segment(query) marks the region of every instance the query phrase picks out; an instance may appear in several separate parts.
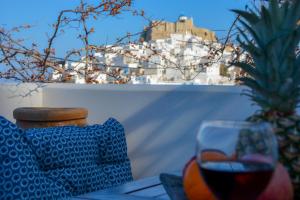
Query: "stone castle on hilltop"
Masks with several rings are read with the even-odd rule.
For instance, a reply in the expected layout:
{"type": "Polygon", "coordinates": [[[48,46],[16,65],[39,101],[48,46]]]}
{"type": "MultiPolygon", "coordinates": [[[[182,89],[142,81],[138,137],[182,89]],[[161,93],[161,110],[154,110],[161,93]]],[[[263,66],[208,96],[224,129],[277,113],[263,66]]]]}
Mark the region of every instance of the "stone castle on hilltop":
{"type": "Polygon", "coordinates": [[[162,21],[152,21],[149,26],[150,27],[146,28],[141,37],[142,41],[148,41],[160,39],[166,39],[171,37],[171,34],[189,34],[209,41],[216,42],[217,40],[215,33],[207,29],[195,27],[193,23],[193,19],[185,16],[181,15],[175,23],[162,21]]]}

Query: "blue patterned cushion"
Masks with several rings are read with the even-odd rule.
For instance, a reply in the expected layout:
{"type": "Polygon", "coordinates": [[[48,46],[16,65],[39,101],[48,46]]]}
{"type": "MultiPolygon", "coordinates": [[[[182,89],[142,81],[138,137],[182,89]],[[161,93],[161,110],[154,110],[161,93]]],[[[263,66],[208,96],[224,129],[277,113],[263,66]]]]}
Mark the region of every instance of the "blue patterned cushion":
{"type": "Polygon", "coordinates": [[[69,126],[63,127],[41,128],[28,129],[26,132],[33,150],[36,154],[40,167],[48,176],[65,183],[70,186],[72,195],[77,195],[102,189],[118,185],[132,180],[130,164],[127,154],[126,140],[124,130],[121,124],[116,120],[111,118],[103,125],[95,125],[83,127],[69,126]]]}
{"type": "Polygon", "coordinates": [[[131,170],[130,161],[127,154],[127,148],[124,127],[116,120],[112,118],[106,121],[103,125],[104,135],[104,141],[105,139],[104,146],[105,150],[101,152],[101,159],[100,161],[107,178],[106,181],[106,188],[122,184],[129,181],[133,181],[131,170]]]}
{"type": "Polygon", "coordinates": [[[57,180],[49,178],[40,170],[35,156],[28,145],[23,131],[19,129],[12,123],[0,116],[0,192],[0,200],[17,199],[62,199],[70,196],[70,192],[67,190],[67,186],[57,180]]]}
{"type": "Polygon", "coordinates": [[[103,125],[104,136],[103,139],[105,141],[102,141],[104,150],[101,151],[101,162],[104,163],[108,163],[112,162],[113,163],[117,161],[121,161],[128,160],[126,140],[123,126],[116,120],[112,118],[108,119],[103,125]]]}
{"type": "Polygon", "coordinates": [[[95,125],[91,126],[82,127],[72,126],[53,127],[45,128],[35,128],[26,130],[26,135],[37,157],[40,164],[41,169],[46,171],[48,170],[66,167],[76,167],[83,166],[88,162],[98,160],[100,160],[100,153],[98,152],[104,151],[103,145],[99,142],[98,143],[99,138],[103,135],[102,130],[103,129],[101,125],[95,125]]]}

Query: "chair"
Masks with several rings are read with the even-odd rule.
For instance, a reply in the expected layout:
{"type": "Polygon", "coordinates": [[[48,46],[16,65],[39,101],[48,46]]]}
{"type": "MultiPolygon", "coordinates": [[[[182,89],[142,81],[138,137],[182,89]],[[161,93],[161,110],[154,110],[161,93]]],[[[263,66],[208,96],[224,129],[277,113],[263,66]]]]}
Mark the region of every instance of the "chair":
{"type": "Polygon", "coordinates": [[[119,185],[132,180],[130,162],[128,157],[124,129],[120,123],[116,120],[111,118],[102,125],[98,124],[84,127],[70,126],[43,128],[36,128],[24,130],[20,129],[15,125],[4,118],[0,116],[0,158],[1,162],[0,169],[0,199],[61,199],[114,186],[119,185]]]}

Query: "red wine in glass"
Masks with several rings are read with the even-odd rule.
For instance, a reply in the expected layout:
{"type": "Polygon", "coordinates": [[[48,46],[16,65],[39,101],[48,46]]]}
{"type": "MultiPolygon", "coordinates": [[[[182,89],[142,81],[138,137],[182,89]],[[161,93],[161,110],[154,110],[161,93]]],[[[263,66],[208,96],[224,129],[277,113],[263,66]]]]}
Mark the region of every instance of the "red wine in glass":
{"type": "Polygon", "coordinates": [[[274,169],[272,165],[268,163],[259,162],[239,161],[208,161],[200,164],[200,170],[203,177],[205,181],[214,194],[221,200],[254,200],[263,192],[272,176],[274,169]]]}

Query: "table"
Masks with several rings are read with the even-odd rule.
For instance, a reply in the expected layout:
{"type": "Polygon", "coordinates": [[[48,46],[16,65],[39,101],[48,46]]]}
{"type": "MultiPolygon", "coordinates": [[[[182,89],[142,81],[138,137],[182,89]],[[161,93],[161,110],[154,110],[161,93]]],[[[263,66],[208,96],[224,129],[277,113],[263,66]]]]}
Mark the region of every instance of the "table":
{"type": "MultiPolygon", "coordinates": [[[[73,197],[72,200],[170,200],[170,199],[163,187],[163,186],[160,181],[158,176],[154,176],[156,177],[152,177],[134,181],[125,184],[117,187],[104,190],[102,190],[81,195],[76,197],[73,197]]],[[[176,174],[178,173],[173,173],[176,174]]]]}
{"type": "Polygon", "coordinates": [[[63,126],[72,125],[85,126],[87,123],[88,110],[84,108],[70,108],[38,107],[21,107],[17,108],[13,111],[13,115],[16,120],[16,124],[20,127],[25,129],[28,128],[39,128],[57,126],[63,126]]]}

